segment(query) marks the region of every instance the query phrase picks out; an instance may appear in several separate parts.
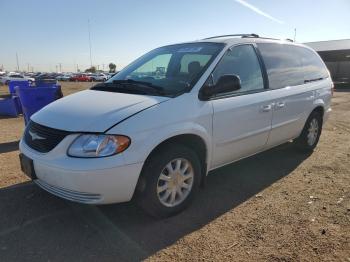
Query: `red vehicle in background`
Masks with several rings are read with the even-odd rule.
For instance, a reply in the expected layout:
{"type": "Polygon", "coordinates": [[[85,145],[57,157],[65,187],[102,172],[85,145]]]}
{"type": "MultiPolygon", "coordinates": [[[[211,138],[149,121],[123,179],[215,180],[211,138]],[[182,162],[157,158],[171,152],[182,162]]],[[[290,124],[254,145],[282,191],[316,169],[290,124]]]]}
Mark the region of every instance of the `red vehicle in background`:
{"type": "Polygon", "coordinates": [[[85,74],[75,74],[77,75],[73,75],[70,79],[70,81],[81,82],[89,82],[93,80],[91,77],[85,74]]]}

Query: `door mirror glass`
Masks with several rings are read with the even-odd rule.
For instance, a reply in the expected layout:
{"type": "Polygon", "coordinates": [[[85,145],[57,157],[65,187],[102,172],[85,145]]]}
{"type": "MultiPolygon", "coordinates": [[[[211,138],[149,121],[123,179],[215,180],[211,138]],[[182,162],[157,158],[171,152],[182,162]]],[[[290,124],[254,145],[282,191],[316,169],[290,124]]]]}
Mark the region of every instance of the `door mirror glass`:
{"type": "Polygon", "coordinates": [[[226,74],[228,75],[224,75],[220,76],[220,77],[215,85],[206,85],[202,88],[201,93],[202,98],[207,99],[214,95],[219,94],[234,92],[240,89],[241,89],[241,82],[240,78],[236,75],[231,74],[233,75],[226,74]]]}

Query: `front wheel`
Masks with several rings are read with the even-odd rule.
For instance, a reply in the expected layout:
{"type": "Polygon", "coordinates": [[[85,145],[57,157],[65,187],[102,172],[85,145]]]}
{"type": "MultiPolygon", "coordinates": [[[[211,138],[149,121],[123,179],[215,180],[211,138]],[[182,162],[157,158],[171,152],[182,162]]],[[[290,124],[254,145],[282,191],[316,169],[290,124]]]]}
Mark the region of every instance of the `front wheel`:
{"type": "Polygon", "coordinates": [[[137,198],[138,202],[145,211],[155,217],[168,217],[177,214],[186,208],[191,202],[199,187],[201,174],[200,162],[197,155],[190,149],[181,145],[169,145],[167,149],[160,150],[152,155],[146,163],[141,175],[138,186],[139,190],[137,198]]]}
{"type": "Polygon", "coordinates": [[[300,136],[295,140],[295,143],[297,147],[300,151],[306,152],[310,152],[314,150],[314,149],[317,145],[321,134],[323,121],[322,120],[322,116],[319,112],[314,111],[310,115],[306,122],[302,132],[300,136]]]}

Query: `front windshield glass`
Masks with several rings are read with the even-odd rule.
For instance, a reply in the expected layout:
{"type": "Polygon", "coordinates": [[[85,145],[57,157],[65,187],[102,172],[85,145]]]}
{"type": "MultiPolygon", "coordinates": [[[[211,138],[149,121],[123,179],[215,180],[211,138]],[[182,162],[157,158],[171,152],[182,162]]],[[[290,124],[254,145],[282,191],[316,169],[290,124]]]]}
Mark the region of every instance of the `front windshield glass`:
{"type": "MultiPolygon", "coordinates": [[[[179,44],[158,48],[144,55],[118,73],[106,82],[106,84],[121,83],[133,84],[135,90],[141,87],[152,87],[162,91],[164,95],[175,95],[190,90],[213,60],[223,48],[224,44],[216,43],[190,43],[186,44],[179,44]]],[[[142,91],[146,93],[149,88],[142,91]]],[[[130,86],[125,92],[131,89],[130,86]]]]}

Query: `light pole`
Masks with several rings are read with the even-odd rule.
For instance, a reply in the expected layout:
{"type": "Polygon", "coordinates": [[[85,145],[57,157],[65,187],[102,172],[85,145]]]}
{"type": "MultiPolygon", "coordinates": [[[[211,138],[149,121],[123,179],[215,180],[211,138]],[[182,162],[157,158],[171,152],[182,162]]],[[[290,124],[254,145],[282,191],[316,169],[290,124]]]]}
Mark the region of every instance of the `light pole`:
{"type": "Polygon", "coordinates": [[[18,54],[16,51],[16,56],[17,68],[18,73],[19,71],[19,65],[18,54]]]}
{"type": "Polygon", "coordinates": [[[92,53],[91,42],[91,38],[90,25],[90,21],[88,18],[88,26],[89,40],[90,57],[90,67],[92,67],[92,53]]]}

